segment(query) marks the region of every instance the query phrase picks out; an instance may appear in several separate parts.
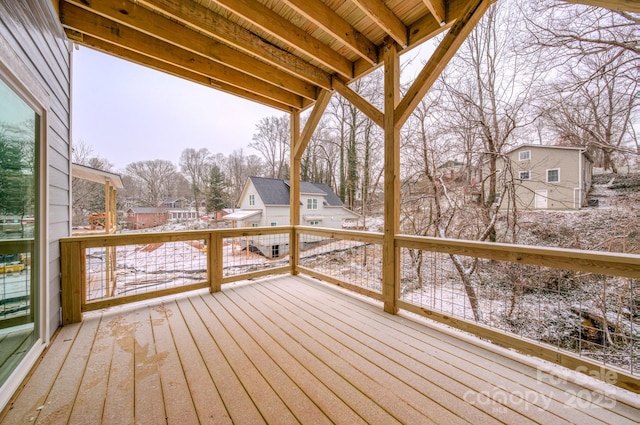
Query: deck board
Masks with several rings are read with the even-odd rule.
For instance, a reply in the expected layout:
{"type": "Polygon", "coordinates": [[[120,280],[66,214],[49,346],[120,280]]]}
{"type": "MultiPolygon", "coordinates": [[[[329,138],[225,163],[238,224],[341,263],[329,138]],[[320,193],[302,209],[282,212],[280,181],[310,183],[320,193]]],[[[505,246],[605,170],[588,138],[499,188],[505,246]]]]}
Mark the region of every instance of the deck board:
{"type": "Polygon", "coordinates": [[[452,424],[473,423],[526,423],[633,424],[639,416],[640,397],[602,384],[592,387],[606,389],[608,398],[568,380],[546,379],[527,358],[457,334],[438,325],[429,326],[404,316],[386,315],[379,306],[309,278],[287,276],[225,286],[222,292],[211,294],[205,291],[88,314],[82,323],[62,328],[54,341],[1,420],[0,424],[97,423],[112,424],[147,423],[190,424],[271,423],[278,424],[437,423],[452,424]]]}

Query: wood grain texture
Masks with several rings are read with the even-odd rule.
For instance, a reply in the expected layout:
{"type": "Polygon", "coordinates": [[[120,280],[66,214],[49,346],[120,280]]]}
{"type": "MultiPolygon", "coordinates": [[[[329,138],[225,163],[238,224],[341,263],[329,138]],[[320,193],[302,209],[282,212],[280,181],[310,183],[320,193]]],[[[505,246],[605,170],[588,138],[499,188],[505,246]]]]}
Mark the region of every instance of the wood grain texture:
{"type": "Polygon", "coordinates": [[[82,324],[64,327],[0,423],[75,423],[192,423],[215,424],[242,423],[350,423],[432,423],[463,424],[537,423],[634,424],[640,413],[638,399],[612,386],[598,404],[583,397],[575,404],[575,395],[593,391],[572,381],[555,378],[534,366],[530,359],[436,325],[428,325],[402,316],[385,314],[380,307],[310,278],[285,276],[226,286],[214,295],[205,290],[172,299],[90,313],[82,324]],[[502,394],[506,397],[481,398],[483,394],[502,394]]]}

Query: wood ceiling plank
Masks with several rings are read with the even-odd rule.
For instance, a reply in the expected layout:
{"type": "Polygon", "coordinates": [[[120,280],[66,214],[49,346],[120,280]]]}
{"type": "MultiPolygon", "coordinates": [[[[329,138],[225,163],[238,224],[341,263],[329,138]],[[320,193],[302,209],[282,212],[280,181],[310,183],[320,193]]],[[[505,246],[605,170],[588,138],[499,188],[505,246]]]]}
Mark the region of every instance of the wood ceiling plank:
{"type": "Polygon", "coordinates": [[[93,13],[106,17],[115,22],[134,28],[155,38],[193,52],[272,84],[301,96],[315,98],[315,93],[311,88],[294,80],[291,75],[243,53],[235,50],[200,33],[168,19],[141,6],[127,1],[103,1],[92,3],[90,9],[80,0],[61,1],[61,10],[60,14],[63,25],[65,24],[65,10],[72,8],[86,10],[87,16],[93,13]]]}
{"type": "Polygon", "coordinates": [[[310,21],[341,42],[368,62],[373,65],[378,63],[378,48],[369,40],[330,8],[318,0],[283,0],[283,2],[310,21]]]}
{"type": "Polygon", "coordinates": [[[401,126],[405,122],[435,81],[462,44],[493,1],[494,0],[469,0],[464,14],[455,22],[438,46],[431,57],[405,95],[396,110],[396,125],[401,126]]]}
{"type": "Polygon", "coordinates": [[[326,45],[262,4],[254,0],[212,0],[212,1],[244,19],[294,49],[311,57],[337,73],[349,79],[353,77],[353,63],[326,45]]]}
{"type": "Polygon", "coordinates": [[[162,61],[108,42],[76,31],[69,28],[64,28],[68,38],[79,44],[116,57],[126,60],[196,83],[209,87],[255,102],[286,112],[290,112],[292,107],[257,94],[225,83],[216,79],[208,77],[162,61]]]}
{"type": "Polygon", "coordinates": [[[446,22],[446,15],[445,0],[422,0],[435,19],[443,26],[446,22]]]}
{"type": "Polygon", "coordinates": [[[151,9],[157,10],[184,24],[196,29],[219,41],[226,43],[243,52],[258,57],[277,68],[294,76],[287,84],[291,88],[301,84],[307,85],[297,89],[297,93],[314,100],[316,96],[315,85],[330,90],[331,84],[329,74],[298,57],[277,47],[202,5],[194,2],[187,3],[170,0],[139,0],[137,1],[151,9]],[[314,87],[308,87],[310,83],[314,87]]]}
{"type": "Polygon", "coordinates": [[[386,6],[382,0],[352,0],[361,10],[381,28],[402,47],[406,47],[408,44],[408,39],[407,28],[397,16],[386,6]]]}
{"type": "Polygon", "coordinates": [[[63,24],[69,28],[119,46],[185,69],[233,86],[246,90],[287,105],[300,110],[303,106],[302,97],[274,85],[192,52],[153,37],[147,34],[69,4],[65,4],[62,9],[63,24]]]}
{"type": "Polygon", "coordinates": [[[334,77],[332,81],[333,83],[333,88],[346,99],[361,111],[370,119],[380,127],[384,127],[384,114],[377,108],[357,93],[347,86],[345,82],[338,77],[334,77]]]}

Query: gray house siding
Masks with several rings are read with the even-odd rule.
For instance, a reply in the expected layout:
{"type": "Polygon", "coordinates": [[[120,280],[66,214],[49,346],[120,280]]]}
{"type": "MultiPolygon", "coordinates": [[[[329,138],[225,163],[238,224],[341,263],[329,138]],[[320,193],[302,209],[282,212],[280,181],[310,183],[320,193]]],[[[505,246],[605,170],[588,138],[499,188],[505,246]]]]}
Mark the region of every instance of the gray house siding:
{"type": "Polygon", "coordinates": [[[46,152],[41,152],[41,159],[47,162],[42,169],[46,174],[46,187],[41,188],[48,196],[48,205],[44,206],[46,213],[46,233],[42,236],[47,238],[48,254],[47,275],[42,274],[42,278],[48,277],[48,315],[46,319],[48,335],[52,334],[59,325],[60,309],[60,269],[59,238],[70,235],[70,78],[71,48],[55,15],[51,1],[47,0],[26,0],[22,1],[0,1],[0,42],[3,46],[1,60],[10,73],[29,89],[42,92],[47,100],[45,113],[46,127],[44,136],[47,144],[46,152]]]}

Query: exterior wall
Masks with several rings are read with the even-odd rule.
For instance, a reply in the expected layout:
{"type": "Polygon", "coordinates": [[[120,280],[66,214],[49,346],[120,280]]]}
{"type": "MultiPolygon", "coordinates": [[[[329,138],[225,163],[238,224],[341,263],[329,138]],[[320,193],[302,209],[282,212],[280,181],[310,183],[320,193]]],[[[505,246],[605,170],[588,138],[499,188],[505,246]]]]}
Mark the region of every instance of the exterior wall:
{"type": "Polygon", "coordinates": [[[0,409],[38,356],[53,333],[60,326],[60,255],[59,238],[71,235],[70,184],[71,180],[70,139],[70,82],[71,46],[66,39],[50,0],[22,0],[18,1],[0,1],[0,73],[24,92],[36,103],[42,107],[39,179],[40,183],[40,197],[37,202],[41,219],[38,231],[42,250],[39,275],[42,302],[45,306],[41,335],[42,344],[34,346],[30,352],[0,392],[0,409]]]}
{"type": "Polygon", "coordinates": [[[50,336],[60,324],[60,258],[59,239],[70,235],[70,79],[71,47],[66,40],[50,0],[26,0],[22,1],[0,1],[0,63],[4,68],[30,90],[42,93],[46,101],[44,121],[46,126],[44,137],[47,146],[40,150],[46,171],[41,167],[42,174],[47,175],[46,187],[41,187],[41,191],[48,194],[47,205],[41,205],[41,210],[47,218],[45,234],[48,241],[48,252],[46,276],[43,270],[41,277],[48,279],[47,307],[47,331],[50,336]]]}
{"type": "Polygon", "coordinates": [[[278,226],[290,224],[290,209],[288,205],[286,206],[268,206],[263,210],[264,212],[261,216],[261,221],[260,226],[270,226],[274,223],[277,223],[278,226]]]}
{"type": "MultiPolygon", "coordinates": [[[[519,209],[536,209],[535,200],[535,192],[547,191],[547,209],[556,210],[579,209],[584,203],[586,195],[585,185],[581,185],[581,174],[587,173],[583,163],[589,163],[579,149],[562,149],[539,146],[526,146],[510,152],[507,156],[511,164],[513,178],[516,183],[515,188],[516,204],[519,209]],[[551,169],[559,169],[559,182],[547,182],[547,171],[551,169]],[[524,151],[530,151],[530,160],[519,160],[519,154],[524,151]],[[529,180],[519,180],[520,171],[529,171],[529,180]]],[[[503,161],[498,161],[498,167],[504,172],[505,168],[503,161]]],[[[501,208],[511,208],[504,198],[501,208]]]]}
{"type": "Polygon", "coordinates": [[[135,230],[149,228],[165,224],[168,220],[168,213],[133,213],[129,212],[127,219],[127,228],[135,230]]]}

